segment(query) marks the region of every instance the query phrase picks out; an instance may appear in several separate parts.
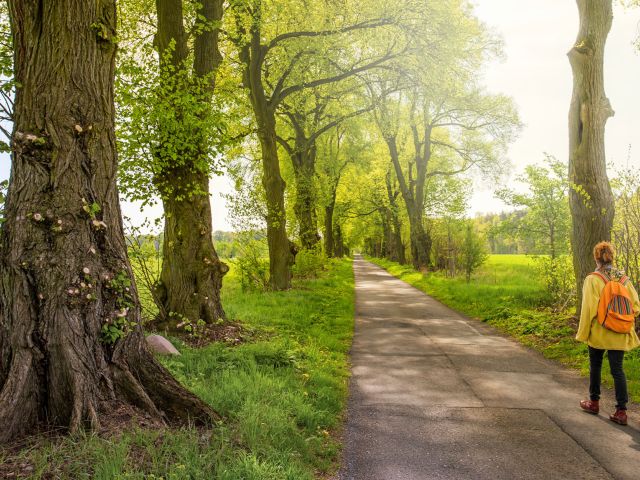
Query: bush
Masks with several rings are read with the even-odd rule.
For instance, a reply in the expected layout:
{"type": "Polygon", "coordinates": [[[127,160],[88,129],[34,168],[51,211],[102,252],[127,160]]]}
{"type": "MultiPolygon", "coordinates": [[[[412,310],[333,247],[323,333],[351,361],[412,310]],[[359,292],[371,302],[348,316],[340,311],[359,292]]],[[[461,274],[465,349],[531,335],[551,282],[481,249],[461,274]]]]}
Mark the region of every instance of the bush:
{"type": "Polygon", "coordinates": [[[534,259],[536,272],[544,282],[547,298],[547,305],[557,312],[565,311],[569,306],[574,304],[576,299],[576,287],[575,276],[571,256],[569,255],[563,255],[553,258],[549,256],[541,256],[534,259]]]}
{"type": "Polygon", "coordinates": [[[313,278],[318,276],[325,268],[325,264],[326,258],[321,251],[319,247],[314,249],[302,249],[296,256],[296,260],[293,269],[293,273],[296,277],[305,278],[313,278]]]}
{"type": "Polygon", "coordinates": [[[486,242],[475,230],[472,223],[468,222],[466,226],[464,238],[461,247],[460,258],[460,262],[464,270],[467,283],[469,283],[472,275],[478,268],[484,264],[488,257],[486,242]]]}
{"type": "Polygon", "coordinates": [[[243,235],[242,240],[238,242],[238,255],[234,261],[237,267],[240,278],[241,287],[243,291],[254,290],[267,290],[269,285],[269,265],[267,245],[264,240],[258,239],[251,235],[243,235]]]}

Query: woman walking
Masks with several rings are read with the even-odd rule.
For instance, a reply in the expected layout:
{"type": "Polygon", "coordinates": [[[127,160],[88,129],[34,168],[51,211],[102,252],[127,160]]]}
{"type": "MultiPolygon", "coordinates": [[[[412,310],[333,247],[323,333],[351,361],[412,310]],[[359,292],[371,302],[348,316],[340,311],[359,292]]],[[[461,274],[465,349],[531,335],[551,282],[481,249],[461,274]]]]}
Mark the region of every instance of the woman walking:
{"type": "Polygon", "coordinates": [[[640,312],[640,303],[637,292],[628,277],[614,267],[615,251],[609,242],[601,242],[594,247],[594,257],[597,269],[585,279],[583,289],[582,310],[576,339],[588,344],[590,364],[590,399],[581,401],[579,406],[588,413],[598,414],[601,389],[601,371],[605,350],[607,354],[614,383],[616,399],[616,411],[608,418],[619,425],[627,425],[627,410],[628,396],[626,378],[623,368],[624,353],[640,346],[640,341],[634,329],[633,315],[640,312]]]}

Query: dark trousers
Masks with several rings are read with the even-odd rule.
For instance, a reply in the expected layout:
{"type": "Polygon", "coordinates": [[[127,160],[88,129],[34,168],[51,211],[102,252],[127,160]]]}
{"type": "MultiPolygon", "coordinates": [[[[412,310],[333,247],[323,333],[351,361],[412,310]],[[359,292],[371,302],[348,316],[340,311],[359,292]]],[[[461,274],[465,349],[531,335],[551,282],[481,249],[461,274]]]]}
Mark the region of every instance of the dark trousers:
{"type": "MultiPolygon", "coordinates": [[[[617,404],[615,408],[626,410],[626,406],[628,402],[628,397],[626,377],[623,368],[624,351],[618,350],[608,350],[607,352],[611,373],[614,380],[614,384],[617,404]]],[[[601,372],[604,354],[605,350],[597,349],[589,346],[590,370],[590,399],[596,401],[600,399],[601,387],[601,372]]]]}

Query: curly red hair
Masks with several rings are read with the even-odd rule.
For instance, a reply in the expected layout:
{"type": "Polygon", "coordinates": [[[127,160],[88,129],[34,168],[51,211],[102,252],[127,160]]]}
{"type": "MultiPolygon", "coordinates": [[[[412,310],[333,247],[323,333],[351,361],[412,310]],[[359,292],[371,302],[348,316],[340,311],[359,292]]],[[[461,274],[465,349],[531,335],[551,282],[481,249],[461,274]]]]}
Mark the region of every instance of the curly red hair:
{"type": "Polygon", "coordinates": [[[597,244],[594,248],[593,252],[594,258],[599,264],[606,265],[612,264],[615,257],[615,250],[613,246],[608,242],[603,241],[597,244]]]}

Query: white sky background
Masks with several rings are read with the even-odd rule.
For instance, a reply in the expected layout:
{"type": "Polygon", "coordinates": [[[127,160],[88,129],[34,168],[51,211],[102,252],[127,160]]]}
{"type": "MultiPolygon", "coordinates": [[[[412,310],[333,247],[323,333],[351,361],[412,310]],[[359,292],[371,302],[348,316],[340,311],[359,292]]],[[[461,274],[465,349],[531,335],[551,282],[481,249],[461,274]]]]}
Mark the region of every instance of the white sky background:
{"type": "MultiPolygon", "coordinates": [[[[515,100],[524,127],[519,137],[509,150],[509,158],[514,167],[514,176],[523,171],[524,165],[542,162],[544,151],[566,162],[568,155],[568,112],[572,89],[572,72],[566,55],[576,39],[579,23],[576,0],[473,0],[479,18],[503,37],[506,60],[490,65],[486,73],[486,86],[491,91],[505,93],[515,100]]],[[[631,150],[630,167],[638,167],[640,163],[640,141],[638,128],[640,112],[640,96],[637,89],[640,79],[640,56],[634,44],[640,21],[640,9],[625,9],[616,5],[612,28],[607,41],[605,56],[605,90],[616,113],[607,123],[606,132],[607,161],[615,169],[626,168],[630,144],[631,150]]],[[[471,203],[471,213],[500,212],[505,206],[494,197],[490,187],[479,181],[471,203]]]]}
{"type": "MultiPolygon", "coordinates": [[[[491,64],[485,73],[487,89],[510,95],[516,102],[524,127],[519,137],[509,150],[509,158],[514,167],[512,177],[523,170],[524,165],[541,162],[544,151],[566,161],[568,153],[568,131],[567,120],[572,84],[571,71],[566,54],[576,38],[578,27],[578,14],[575,0],[473,0],[478,17],[503,38],[506,60],[491,64]]],[[[640,8],[627,10],[616,5],[612,30],[608,39],[605,60],[605,88],[616,114],[607,124],[606,137],[607,160],[617,168],[624,168],[627,164],[629,145],[632,145],[630,166],[640,167],[640,142],[638,138],[638,126],[640,114],[640,95],[636,92],[640,80],[640,56],[633,43],[637,36],[640,22],[640,8]]],[[[233,191],[230,182],[221,176],[211,181],[214,230],[230,230],[226,206],[219,193],[233,191]]],[[[471,214],[498,212],[506,207],[493,196],[492,187],[479,181],[471,203],[471,214]]],[[[123,213],[139,222],[145,217],[154,218],[161,215],[160,205],[141,212],[138,205],[124,202],[123,213]]],[[[9,158],[4,154],[0,159],[0,180],[9,177],[9,158]]]]}

